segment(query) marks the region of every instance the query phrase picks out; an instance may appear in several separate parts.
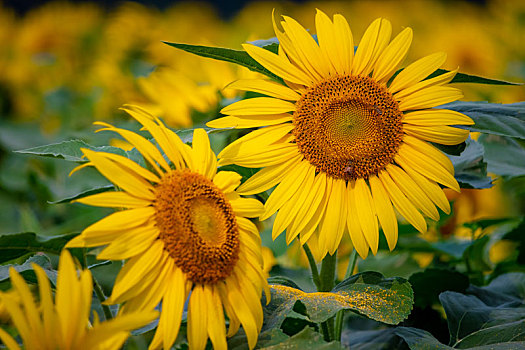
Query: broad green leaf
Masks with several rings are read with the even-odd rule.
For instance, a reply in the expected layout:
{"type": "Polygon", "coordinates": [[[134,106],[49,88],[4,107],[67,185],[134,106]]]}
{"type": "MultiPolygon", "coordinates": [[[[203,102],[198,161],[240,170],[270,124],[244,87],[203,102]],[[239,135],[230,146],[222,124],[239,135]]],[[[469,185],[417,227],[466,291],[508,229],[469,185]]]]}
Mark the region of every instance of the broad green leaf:
{"type": "Polygon", "coordinates": [[[81,148],[87,148],[95,151],[99,151],[118,154],[123,156],[127,156],[125,151],[117,147],[107,146],[96,147],[88,144],[81,140],[71,140],[58,143],[35,147],[27,149],[15,151],[17,153],[47,157],[57,158],[75,162],[86,162],[87,160],[83,155],[81,148]]]}
{"type": "MultiPolygon", "coordinates": [[[[522,83],[518,83],[488,78],[474,75],[458,72],[450,83],[472,83],[492,85],[523,85],[522,83]]],[[[438,69],[428,77],[425,79],[429,79],[436,76],[449,72],[448,70],[442,69],[438,69]]]]}
{"type": "Polygon", "coordinates": [[[451,350],[454,349],[450,347],[441,343],[436,339],[428,332],[424,330],[419,329],[410,327],[397,327],[394,331],[395,334],[403,339],[407,344],[411,350],[451,350]]]}
{"type": "Polygon", "coordinates": [[[339,342],[335,341],[328,343],[324,340],[322,335],[310,327],[306,327],[300,332],[289,338],[284,340],[280,337],[266,344],[259,349],[272,350],[301,350],[310,349],[333,350],[340,350],[344,349],[339,342]]]}
{"type": "Polygon", "coordinates": [[[477,272],[486,271],[490,271],[491,267],[487,260],[488,258],[488,252],[486,248],[488,243],[490,239],[488,236],[484,236],[473,241],[471,245],[463,252],[463,257],[468,264],[470,269],[477,272]]]}
{"type": "Polygon", "coordinates": [[[19,265],[14,264],[2,265],[0,267],[0,283],[4,284],[3,282],[7,281],[10,277],[9,272],[11,267],[15,269],[25,280],[31,283],[36,284],[37,280],[32,264],[36,264],[43,268],[48,277],[51,281],[53,285],[56,285],[57,271],[53,270],[52,268],[50,259],[46,255],[40,254],[42,255],[35,255],[27,259],[23,264],[19,265]]]}
{"type": "MultiPolygon", "coordinates": [[[[469,344],[473,344],[476,339],[473,335],[473,333],[482,331],[479,336],[485,340],[478,339],[476,345],[487,345],[486,340],[485,334],[489,333],[493,335],[490,340],[493,343],[505,342],[513,340],[523,341],[524,339],[509,339],[504,331],[507,327],[513,330],[516,330],[515,322],[525,319],[525,305],[521,302],[501,302],[507,300],[505,297],[498,299],[487,297],[495,293],[485,293],[483,288],[476,288],[466,292],[474,293],[477,295],[466,295],[448,291],[441,294],[440,299],[446,313],[450,336],[450,344],[459,344],[468,337],[469,344]],[[498,327],[499,332],[496,334],[490,332],[493,327],[498,327]]],[[[504,289],[495,294],[504,294],[504,289]]]]}
{"type": "Polygon", "coordinates": [[[234,63],[245,67],[251,70],[265,75],[275,80],[282,81],[282,79],[265,68],[259,63],[252,58],[244,51],[236,50],[225,48],[196,45],[185,44],[168,42],[164,42],[165,44],[200,56],[234,63]]]}
{"type": "MultiPolygon", "coordinates": [[[[516,177],[525,175],[525,148],[520,145],[517,141],[511,138],[497,135],[481,135],[479,138],[479,142],[483,145],[485,152],[484,158],[487,162],[488,167],[488,171],[497,175],[504,176],[508,178],[516,177]]],[[[525,120],[523,122],[525,125],[525,120]]]]}
{"type": "Polygon", "coordinates": [[[492,179],[487,174],[487,165],[484,159],[484,149],[482,145],[470,138],[466,140],[466,148],[459,156],[449,155],[449,157],[453,164],[455,172],[455,177],[462,188],[474,188],[479,189],[492,187],[492,179]]]}
{"type": "Polygon", "coordinates": [[[0,263],[3,263],[12,260],[29,253],[46,252],[59,255],[61,251],[67,242],[76,236],[76,234],[54,237],[45,237],[39,236],[34,233],[19,233],[17,234],[4,235],[0,236],[0,263]]]}
{"type": "Polygon", "coordinates": [[[305,308],[305,313],[310,321],[317,323],[323,322],[333,316],[340,310],[353,310],[374,320],[389,324],[397,324],[406,318],[412,309],[413,299],[413,293],[409,283],[403,278],[385,278],[377,272],[364,272],[353,276],[337,285],[331,292],[324,292],[306,293],[299,289],[282,285],[270,285],[272,296],[270,304],[265,307],[265,329],[279,327],[296,305],[299,300],[305,308]]]}
{"type": "Polygon", "coordinates": [[[440,106],[443,108],[460,112],[468,116],[474,120],[475,125],[469,126],[469,130],[498,135],[525,139],[525,102],[521,102],[509,104],[502,104],[482,102],[465,102],[459,101],[440,106]]]}
{"type": "Polygon", "coordinates": [[[47,203],[51,204],[57,204],[70,203],[71,201],[86,197],[92,195],[108,191],[115,189],[116,188],[112,185],[108,185],[104,186],[88,190],[69,197],[64,198],[56,201],[50,202],[47,203]]]}
{"type": "Polygon", "coordinates": [[[496,343],[502,343],[512,341],[517,342],[515,341],[525,342],[525,321],[521,319],[516,321],[490,327],[484,328],[470,334],[458,342],[455,348],[464,349],[468,349],[475,346],[488,345],[496,343]]]}
{"type": "Polygon", "coordinates": [[[415,305],[423,308],[439,302],[439,295],[441,292],[448,291],[464,292],[469,285],[469,280],[467,276],[459,272],[451,270],[434,268],[427,268],[425,271],[419,272],[412,275],[409,280],[414,292],[415,305]]]}

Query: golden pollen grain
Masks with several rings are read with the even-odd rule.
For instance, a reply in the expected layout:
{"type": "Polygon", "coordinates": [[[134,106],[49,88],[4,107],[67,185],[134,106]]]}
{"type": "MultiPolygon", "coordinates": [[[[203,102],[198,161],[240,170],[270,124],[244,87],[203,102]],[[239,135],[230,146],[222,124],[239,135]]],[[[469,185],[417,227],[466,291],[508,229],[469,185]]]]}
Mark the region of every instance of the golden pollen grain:
{"type": "Polygon", "coordinates": [[[298,101],[296,110],[293,115],[294,129],[293,133],[299,150],[310,163],[315,166],[317,172],[323,172],[336,179],[353,180],[370,176],[376,174],[393,161],[402,140],[402,115],[397,102],[385,87],[369,77],[357,76],[336,76],[325,80],[309,88],[298,101]]]}
{"type": "Polygon", "coordinates": [[[202,175],[185,170],[173,170],[162,177],[161,183],[156,187],[154,206],[156,210],[156,224],[160,232],[160,238],[164,243],[164,248],[180,269],[187,274],[187,278],[195,283],[214,284],[226,278],[231,274],[239,256],[239,235],[234,213],[230,204],[221,191],[214,185],[212,181],[202,175]]]}

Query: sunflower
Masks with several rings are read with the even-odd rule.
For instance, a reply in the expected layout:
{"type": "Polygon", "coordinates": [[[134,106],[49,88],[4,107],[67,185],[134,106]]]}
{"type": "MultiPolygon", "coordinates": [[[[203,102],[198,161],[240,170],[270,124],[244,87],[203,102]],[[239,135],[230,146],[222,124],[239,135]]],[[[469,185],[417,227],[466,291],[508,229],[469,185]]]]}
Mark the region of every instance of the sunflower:
{"type": "Polygon", "coordinates": [[[183,143],[178,136],[159,120],[138,107],[128,106],[123,108],[149,132],[163,151],[165,156],[150,142],[138,134],[100,122],[96,124],[121,135],[141,153],[151,170],[145,168],[125,157],[113,154],[83,150],[89,162],[79,167],[92,166],[123,191],[100,193],[77,200],[83,204],[127,209],[112,214],[88,227],[78,236],[68,243],[68,247],[91,247],[107,245],[98,255],[99,259],[119,260],[128,259],[119,273],[108,303],[124,303],[121,313],[152,309],[162,301],[162,310],[156,333],[150,345],[152,349],[162,347],[169,349],[177,337],[181,322],[185,303],[188,298],[188,342],[191,349],[204,349],[209,336],[215,349],[227,349],[224,311],[229,319],[228,336],[235,334],[242,323],[250,348],[254,347],[262,325],[262,307],[260,302],[262,289],[269,293],[262,269],[261,241],[257,228],[247,217],[257,217],[263,212],[263,205],[255,199],[241,198],[234,189],[240,184],[241,176],[234,172],[223,171],[217,172],[217,162],[204,129],[194,130],[192,147],[183,143]]]}
{"type": "MultiPolygon", "coordinates": [[[[31,292],[30,288],[14,268],[10,267],[10,276],[13,287],[13,291],[6,293],[0,291],[0,297],[10,317],[22,340],[24,349],[120,349],[132,330],[143,326],[157,318],[158,313],[154,311],[137,312],[119,316],[109,321],[99,322],[96,317],[92,326],[89,321],[93,289],[91,272],[83,269],[78,276],[72,257],[67,250],[63,250],[60,256],[55,298],[54,303],[48,277],[41,266],[33,264],[33,268],[37,277],[40,296],[40,305],[38,306],[31,292]]],[[[0,339],[11,350],[20,349],[18,343],[4,330],[0,328],[0,339]]]]}
{"type": "Polygon", "coordinates": [[[268,95],[239,101],[224,108],[221,112],[227,116],[207,123],[211,127],[260,128],[233,142],[219,154],[219,165],[236,164],[246,167],[263,168],[237,189],[240,194],[252,194],[265,191],[277,185],[266,202],[261,219],[266,219],[278,211],[273,227],[273,238],[285,231],[288,244],[299,235],[301,243],[310,242],[319,248],[321,258],[328,253],[334,254],[345,231],[349,232],[353,245],[362,258],[366,258],[369,248],[375,254],[378,248],[380,224],[391,251],[397,242],[398,226],[395,210],[420,232],[426,232],[425,216],[436,220],[440,217],[436,206],[448,214],[450,207],[440,185],[459,191],[452,164],[447,157],[427,141],[448,145],[458,144],[468,137],[468,131],[451,125],[473,124],[472,120],[463,114],[434,107],[462,98],[460,90],[447,85],[458,71],[428,77],[446,61],[445,53],[435,53],[414,62],[395,75],[396,71],[406,55],[412,40],[412,29],[406,28],[391,41],[391,23],[379,17],[368,27],[355,53],[352,34],[345,18],[337,13],[332,19],[318,9],[316,16],[317,41],[294,19],[283,16],[282,31],[273,25],[280,44],[278,54],[250,44],[242,45],[247,53],[268,70],[283,80],[284,84],[263,79],[235,81],[229,87],[268,95]]]}

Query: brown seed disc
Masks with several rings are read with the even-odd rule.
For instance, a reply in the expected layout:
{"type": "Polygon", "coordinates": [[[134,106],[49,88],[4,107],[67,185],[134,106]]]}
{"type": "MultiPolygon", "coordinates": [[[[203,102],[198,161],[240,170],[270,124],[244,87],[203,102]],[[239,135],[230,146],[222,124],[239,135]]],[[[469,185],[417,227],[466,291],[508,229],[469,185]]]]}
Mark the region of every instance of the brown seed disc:
{"type": "Polygon", "coordinates": [[[402,140],[402,114],[392,94],[388,92],[385,86],[378,83],[369,77],[357,76],[336,76],[321,82],[307,90],[297,103],[297,108],[293,115],[294,127],[293,133],[299,150],[310,163],[316,167],[317,172],[323,172],[336,179],[353,180],[370,176],[376,174],[393,161],[402,140]]]}
{"type": "Polygon", "coordinates": [[[161,183],[156,188],[154,206],[156,210],[156,224],[160,232],[160,238],[164,243],[165,249],[174,260],[176,265],[187,274],[187,278],[195,283],[214,284],[230,276],[238,260],[239,254],[239,234],[234,212],[229,202],[213,182],[202,175],[185,170],[173,170],[163,176],[161,183]]]}

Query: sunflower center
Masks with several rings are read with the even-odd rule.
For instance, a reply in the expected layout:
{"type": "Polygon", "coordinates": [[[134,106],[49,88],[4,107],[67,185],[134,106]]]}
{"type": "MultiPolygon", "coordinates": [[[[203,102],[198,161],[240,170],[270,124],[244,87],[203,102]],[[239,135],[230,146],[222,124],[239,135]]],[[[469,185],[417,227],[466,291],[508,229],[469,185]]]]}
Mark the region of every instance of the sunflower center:
{"type": "Polygon", "coordinates": [[[402,140],[402,115],[397,102],[384,86],[368,77],[356,76],[337,76],[323,81],[308,89],[297,103],[297,108],[293,115],[294,125],[294,134],[299,150],[310,163],[316,167],[317,172],[323,172],[336,179],[353,180],[375,175],[393,161],[402,140]]]}
{"type": "Polygon", "coordinates": [[[187,274],[187,278],[195,283],[208,284],[214,284],[226,278],[231,274],[239,256],[239,235],[234,212],[230,204],[221,191],[208,179],[202,175],[185,170],[173,170],[165,175],[156,189],[154,206],[156,210],[156,224],[160,232],[160,238],[164,243],[164,248],[180,269],[187,274]]]}

